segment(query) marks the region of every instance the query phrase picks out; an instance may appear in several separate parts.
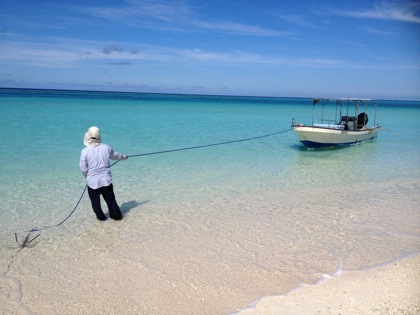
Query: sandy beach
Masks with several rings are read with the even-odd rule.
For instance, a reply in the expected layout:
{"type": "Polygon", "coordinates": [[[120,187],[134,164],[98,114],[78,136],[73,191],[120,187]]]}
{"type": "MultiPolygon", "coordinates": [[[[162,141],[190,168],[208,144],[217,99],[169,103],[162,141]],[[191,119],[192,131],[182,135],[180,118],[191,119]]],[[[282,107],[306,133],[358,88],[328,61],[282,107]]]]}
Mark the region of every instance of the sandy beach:
{"type": "Polygon", "coordinates": [[[369,270],[343,272],[336,277],[330,277],[318,285],[310,286],[305,286],[298,290],[293,291],[286,296],[268,297],[256,302],[255,308],[244,309],[239,314],[265,314],[285,314],[289,315],[300,314],[339,314],[343,315],[352,314],[420,314],[420,254],[418,256],[394,262],[385,266],[369,270]]]}
{"type": "MultiPolygon", "coordinates": [[[[305,285],[282,296],[271,296],[255,301],[247,307],[243,297],[227,296],[216,298],[215,292],[207,290],[207,295],[199,295],[190,280],[185,279],[177,284],[170,280],[167,275],[149,273],[133,265],[114,261],[104,252],[94,254],[81,261],[75,258],[70,264],[57,260],[54,265],[47,256],[36,257],[27,250],[17,256],[8,276],[2,278],[2,296],[0,300],[0,314],[143,314],[146,309],[148,314],[235,314],[246,315],[287,314],[342,314],[420,314],[420,255],[392,262],[384,266],[372,269],[359,271],[345,271],[333,276],[327,276],[321,283],[313,285],[305,285]],[[22,277],[20,281],[15,276],[13,270],[18,270],[22,277]],[[49,260],[48,267],[41,264],[43,259],[49,260]],[[25,264],[31,257],[32,264],[25,264]],[[157,294],[148,294],[153,290],[157,294]],[[67,270],[63,270],[65,264],[67,270]]],[[[244,291],[252,283],[242,284],[244,291]]],[[[55,253],[61,249],[55,248],[55,253]]]]}

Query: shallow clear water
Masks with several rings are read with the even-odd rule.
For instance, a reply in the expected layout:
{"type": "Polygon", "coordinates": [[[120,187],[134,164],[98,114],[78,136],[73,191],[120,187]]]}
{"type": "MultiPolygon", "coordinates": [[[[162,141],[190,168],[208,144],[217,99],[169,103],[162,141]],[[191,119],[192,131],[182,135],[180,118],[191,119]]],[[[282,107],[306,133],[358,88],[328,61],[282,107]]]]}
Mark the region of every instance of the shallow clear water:
{"type": "MultiPolygon", "coordinates": [[[[419,102],[380,101],[377,120],[386,130],[381,131],[377,140],[346,148],[331,150],[305,150],[289,130],[293,116],[299,122],[311,122],[311,100],[295,98],[260,98],[85,92],[0,90],[0,118],[2,127],[0,145],[0,220],[3,264],[1,282],[19,278],[19,291],[38,283],[60,287],[60,282],[27,273],[36,261],[41,270],[53,262],[66,270],[69,257],[80,262],[86,260],[87,253],[107,251],[106,261],[123,261],[129,273],[142,272],[142,277],[151,277],[141,296],[152,303],[138,308],[150,312],[154,302],[162,307],[221,313],[238,310],[264,295],[286,293],[303,282],[314,283],[325,274],[332,274],[340,269],[359,269],[376,265],[420,251],[420,196],[419,102]],[[284,131],[270,137],[204,148],[131,158],[112,167],[115,191],[125,217],[121,223],[109,222],[98,225],[85,195],[72,216],[61,226],[40,231],[41,235],[28,247],[16,254],[15,232],[21,243],[29,230],[59,223],[69,214],[79,199],[85,185],[78,163],[84,132],[92,125],[100,127],[102,140],[120,153],[133,155],[249,138],[284,131]],[[167,291],[161,281],[175,285],[191,284],[176,293],[167,291]],[[180,296],[195,296],[187,306],[179,304],[180,296]],[[195,302],[200,294],[209,296],[205,301],[195,302]],[[167,301],[164,307],[159,298],[163,293],[167,301]]],[[[74,286],[81,285],[75,277],[74,286]]]]}

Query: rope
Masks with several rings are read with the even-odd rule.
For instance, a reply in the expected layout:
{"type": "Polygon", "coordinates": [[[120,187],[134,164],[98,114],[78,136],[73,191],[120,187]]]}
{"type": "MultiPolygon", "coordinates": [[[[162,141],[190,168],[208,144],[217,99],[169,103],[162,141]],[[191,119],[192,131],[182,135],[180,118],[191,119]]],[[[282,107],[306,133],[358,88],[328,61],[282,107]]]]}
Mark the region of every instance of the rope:
{"type": "MultiPolygon", "coordinates": [[[[168,153],[190,150],[203,148],[223,145],[241,142],[254,140],[268,137],[284,133],[292,129],[287,129],[282,131],[281,131],[264,135],[241,139],[222,142],[208,144],[188,147],[159,151],[140,154],[133,155],[129,155],[130,158],[168,153]]],[[[64,220],[57,224],[40,228],[32,228],[27,235],[21,245],[18,241],[17,234],[15,232],[15,237],[16,241],[21,248],[21,249],[28,245],[40,235],[40,233],[30,240],[29,241],[29,237],[31,233],[62,225],[65,222],[71,217],[80,203],[86,191],[88,186],[85,185],[84,189],[76,205],[69,214],[64,220]]],[[[111,167],[120,161],[118,160],[109,166],[111,167]]]]}
{"type": "Polygon", "coordinates": [[[289,129],[265,135],[247,138],[236,140],[222,142],[210,144],[196,146],[181,148],[169,150],[159,151],[134,155],[128,156],[131,157],[136,157],[152,155],[159,154],[175,152],[189,150],[208,147],[216,146],[235,143],[240,142],[248,141],[268,137],[279,134],[284,133],[290,130],[291,129],[289,129]]]}
{"type": "Polygon", "coordinates": [[[85,193],[88,186],[86,184],[84,188],[84,189],[77,203],[73,209],[70,213],[64,220],[57,224],[51,226],[47,226],[42,228],[32,228],[34,229],[30,230],[30,233],[42,230],[53,227],[58,226],[59,226],[69,219],[70,217],[74,212],[80,203],[84,194],[85,193]]]}

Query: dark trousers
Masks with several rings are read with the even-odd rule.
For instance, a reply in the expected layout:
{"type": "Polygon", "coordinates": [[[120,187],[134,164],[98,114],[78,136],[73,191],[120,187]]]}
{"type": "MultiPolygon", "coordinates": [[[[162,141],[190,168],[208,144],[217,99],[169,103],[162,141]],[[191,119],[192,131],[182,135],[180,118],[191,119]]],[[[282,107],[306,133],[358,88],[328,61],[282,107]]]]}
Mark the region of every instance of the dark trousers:
{"type": "Polygon", "coordinates": [[[91,202],[93,210],[99,220],[106,220],[106,217],[103,212],[101,207],[100,196],[102,195],[108,207],[110,216],[113,219],[117,220],[121,220],[122,216],[121,211],[116,201],[115,196],[113,189],[113,184],[105,187],[101,187],[97,189],[93,189],[88,186],[88,192],[91,202]]]}

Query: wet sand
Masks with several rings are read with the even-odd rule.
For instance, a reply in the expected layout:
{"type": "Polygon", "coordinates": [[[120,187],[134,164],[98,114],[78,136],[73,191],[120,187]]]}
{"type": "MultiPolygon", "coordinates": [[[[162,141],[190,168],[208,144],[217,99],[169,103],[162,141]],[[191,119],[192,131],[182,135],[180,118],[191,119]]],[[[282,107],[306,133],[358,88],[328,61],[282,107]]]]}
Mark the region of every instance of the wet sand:
{"type": "MultiPolygon", "coordinates": [[[[384,266],[372,269],[359,271],[343,271],[337,275],[327,276],[321,283],[313,285],[305,285],[281,296],[269,296],[256,301],[251,306],[249,297],[265,290],[257,287],[258,281],[244,281],[249,270],[212,264],[206,265],[206,270],[219,270],[220,274],[225,267],[230,271],[221,276],[211,279],[194,267],[199,264],[199,260],[180,260],[165,269],[151,261],[147,264],[126,259],[123,254],[117,257],[111,248],[102,246],[100,239],[92,239],[89,250],[80,256],[81,247],[61,247],[53,242],[48,245],[46,239],[37,245],[38,249],[49,247],[41,256],[28,248],[15,254],[15,258],[10,258],[7,275],[1,278],[0,310],[8,314],[154,314],[237,314],[245,315],[282,314],[420,314],[420,255],[396,261],[384,266]],[[179,266],[189,269],[188,273],[183,273],[179,266]],[[237,277],[227,278],[233,272],[238,273],[237,277]],[[221,286],[220,281],[225,281],[225,287],[221,286]]],[[[100,236],[104,238],[109,236],[110,229],[106,229],[100,236]]]]}
{"type": "MultiPolygon", "coordinates": [[[[131,204],[121,204],[126,218],[122,221],[95,221],[87,198],[83,200],[78,212],[64,226],[44,230],[38,238],[26,248],[19,250],[12,233],[5,233],[0,279],[0,314],[172,314],[191,315],[201,314],[224,315],[237,312],[249,314],[420,314],[420,302],[416,295],[420,290],[420,256],[393,261],[401,252],[418,252],[417,195],[410,194],[416,186],[409,181],[399,185],[397,190],[392,182],[376,188],[382,192],[381,198],[363,199],[364,186],[351,192],[353,199],[366,201],[361,212],[359,206],[337,209],[324,206],[324,200],[346,200],[349,193],[317,189],[286,197],[284,192],[241,195],[238,199],[226,195],[205,204],[197,198],[181,200],[137,201],[133,196],[121,194],[121,200],[133,200],[131,204]],[[345,271],[335,276],[342,268],[359,270],[365,266],[373,266],[386,261],[393,262],[384,267],[359,271],[345,271]],[[312,286],[325,274],[331,275],[320,284],[312,286]],[[325,199],[314,204],[316,195],[325,199]],[[309,284],[299,289],[300,282],[309,284]],[[250,307],[255,300],[256,308],[250,307]]],[[[368,192],[376,197],[376,191],[372,188],[368,192]]],[[[21,231],[20,240],[26,235],[21,231]]]]}
{"type": "Polygon", "coordinates": [[[330,277],[318,285],[305,286],[284,296],[268,297],[256,302],[255,307],[243,310],[239,313],[245,315],[285,314],[289,315],[300,314],[339,314],[343,315],[350,314],[420,314],[420,254],[418,256],[394,262],[386,266],[364,271],[353,271],[343,272],[335,277],[330,277]]]}

